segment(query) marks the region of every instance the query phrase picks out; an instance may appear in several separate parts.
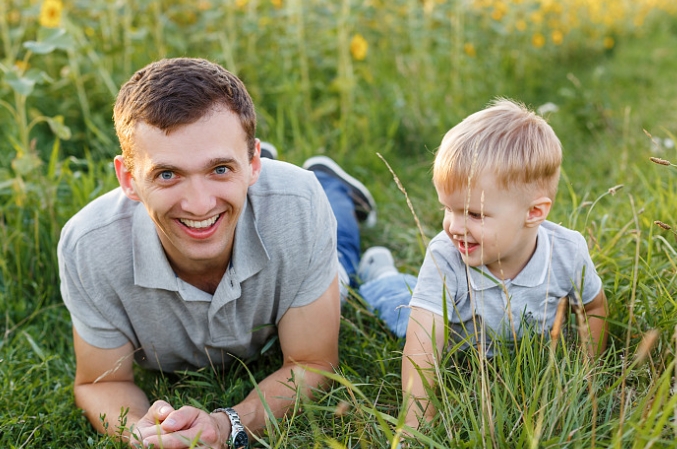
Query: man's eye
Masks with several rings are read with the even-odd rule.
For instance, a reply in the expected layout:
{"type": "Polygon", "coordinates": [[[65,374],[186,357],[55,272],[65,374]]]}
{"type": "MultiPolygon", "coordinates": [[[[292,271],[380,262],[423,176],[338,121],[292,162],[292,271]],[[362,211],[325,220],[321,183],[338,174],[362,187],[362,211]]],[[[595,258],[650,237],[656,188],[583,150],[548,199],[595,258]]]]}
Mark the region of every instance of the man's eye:
{"type": "Polygon", "coordinates": [[[228,167],[224,166],[219,166],[214,169],[215,173],[219,175],[225,174],[229,171],[228,167]]]}
{"type": "Polygon", "coordinates": [[[170,171],[164,171],[160,173],[159,176],[162,180],[169,180],[173,179],[174,175],[174,173],[170,171]]]}

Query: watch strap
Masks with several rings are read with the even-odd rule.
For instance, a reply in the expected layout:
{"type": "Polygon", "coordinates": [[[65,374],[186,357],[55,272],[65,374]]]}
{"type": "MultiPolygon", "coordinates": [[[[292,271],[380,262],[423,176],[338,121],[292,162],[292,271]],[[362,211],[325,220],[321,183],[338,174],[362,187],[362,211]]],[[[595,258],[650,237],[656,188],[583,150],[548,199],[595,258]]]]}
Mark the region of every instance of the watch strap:
{"type": "Polygon", "coordinates": [[[229,407],[227,408],[217,408],[211,413],[216,413],[221,412],[226,414],[230,421],[231,425],[231,431],[227,442],[229,449],[247,449],[249,445],[248,437],[239,417],[237,411],[229,407]]]}

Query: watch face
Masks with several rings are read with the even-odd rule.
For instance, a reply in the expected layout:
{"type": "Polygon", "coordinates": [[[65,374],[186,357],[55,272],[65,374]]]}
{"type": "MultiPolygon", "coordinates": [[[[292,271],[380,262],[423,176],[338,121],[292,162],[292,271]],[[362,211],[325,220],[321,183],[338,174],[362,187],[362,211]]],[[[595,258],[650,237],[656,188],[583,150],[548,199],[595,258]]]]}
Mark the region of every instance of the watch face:
{"type": "Polygon", "coordinates": [[[241,431],[236,434],[234,439],[233,442],[233,446],[236,448],[247,448],[248,446],[248,438],[247,434],[243,431],[241,431]]]}

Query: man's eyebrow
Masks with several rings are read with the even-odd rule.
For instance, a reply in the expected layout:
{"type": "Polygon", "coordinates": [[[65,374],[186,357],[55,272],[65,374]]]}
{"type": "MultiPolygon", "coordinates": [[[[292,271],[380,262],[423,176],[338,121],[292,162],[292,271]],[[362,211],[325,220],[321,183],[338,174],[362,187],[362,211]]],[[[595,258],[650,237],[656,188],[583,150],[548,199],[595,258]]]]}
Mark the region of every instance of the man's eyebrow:
{"type": "Polygon", "coordinates": [[[174,172],[180,171],[180,169],[174,165],[163,163],[158,163],[156,164],[152,164],[147,171],[145,176],[148,181],[152,181],[155,177],[155,175],[159,172],[169,171],[174,172]]]}
{"type": "Polygon", "coordinates": [[[236,168],[240,167],[236,159],[231,157],[225,157],[223,158],[214,158],[209,160],[205,166],[205,168],[210,168],[215,166],[224,165],[230,165],[235,167],[236,168]]]}

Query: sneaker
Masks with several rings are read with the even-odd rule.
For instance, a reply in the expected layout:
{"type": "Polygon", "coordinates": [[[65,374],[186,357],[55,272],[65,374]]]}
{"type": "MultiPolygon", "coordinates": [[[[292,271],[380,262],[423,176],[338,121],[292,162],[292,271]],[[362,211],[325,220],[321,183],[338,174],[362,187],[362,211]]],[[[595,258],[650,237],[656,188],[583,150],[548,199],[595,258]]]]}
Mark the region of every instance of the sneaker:
{"type": "Polygon", "coordinates": [[[316,156],[310,158],[304,162],[303,168],[312,171],[321,171],[337,177],[346,184],[349,188],[351,198],[355,206],[355,212],[359,221],[365,222],[367,227],[373,227],[377,222],[375,202],[369,190],[359,181],[348,174],[334,161],[326,156],[316,156]]]}
{"type": "Polygon", "coordinates": [[[264,158],[273,159],[277,159],[278,155],[277,148],[276,150],[275,146],[268,142],[262,141],[260,143],[261,148],[261,152],[260,156],[264,158]]]}
{"type": "Polygon", "coordinates": [[[398,271],[394,264],[394,260],[389,249],[381,246],[375,246],[368,249],[363,255],[359,264],[357,271],[358,278],[364,283],[381,278],[398,274],[398,271]]]}

